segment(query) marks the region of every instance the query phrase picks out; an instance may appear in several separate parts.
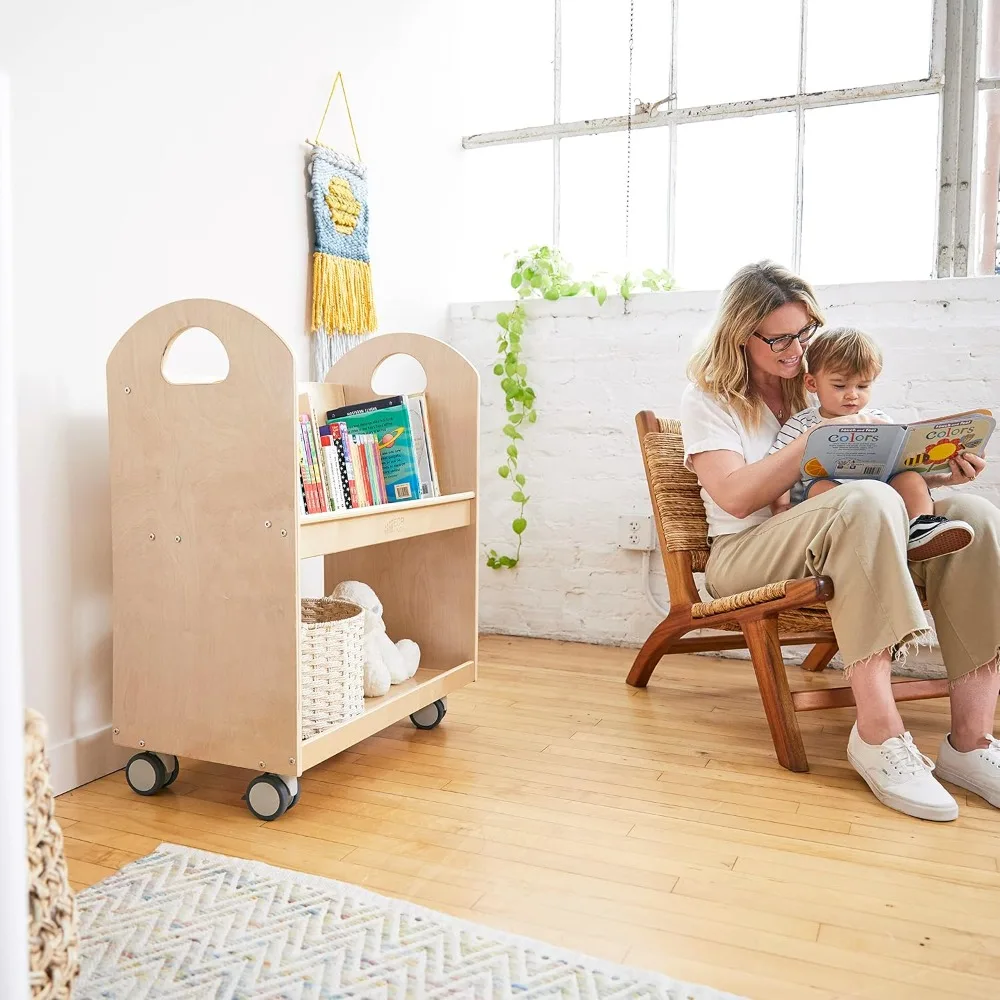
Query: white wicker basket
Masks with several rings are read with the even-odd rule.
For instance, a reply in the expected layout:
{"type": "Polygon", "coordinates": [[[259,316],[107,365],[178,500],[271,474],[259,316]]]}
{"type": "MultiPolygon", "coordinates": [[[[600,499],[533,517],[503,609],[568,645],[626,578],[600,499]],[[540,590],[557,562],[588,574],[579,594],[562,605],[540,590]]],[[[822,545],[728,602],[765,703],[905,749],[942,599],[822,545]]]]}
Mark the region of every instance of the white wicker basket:
{"type": "Polygon", "coordinates": [[[301,738],[305,740],[326,731],[362,714],[364,710],[364,611],[352,602],[331,598],[301,600],[301,673],[302,683],[301,738]]]}

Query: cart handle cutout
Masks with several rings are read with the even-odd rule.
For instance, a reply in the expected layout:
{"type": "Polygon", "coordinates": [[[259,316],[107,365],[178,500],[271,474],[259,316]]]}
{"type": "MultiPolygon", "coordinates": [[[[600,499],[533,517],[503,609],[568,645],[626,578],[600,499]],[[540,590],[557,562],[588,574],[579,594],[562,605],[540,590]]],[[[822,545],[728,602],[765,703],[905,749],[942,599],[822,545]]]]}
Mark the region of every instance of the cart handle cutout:
{"type": "Polygon", "coordinates": [[[161,359],[161,374],[168,383],[176,385],[195,384],[213,384],[225,381],[230,371],[229,357],[223,344],[215,334],[203,327],[189,327],[177,333],[168,344],[161,359]]]}
{"type": "Polygon", "coordinates": [[[421,363],[410,354],[396,353],[385,358],[377,365],[372,374],[371,387],[376,396],[410,395],[425,392],[427,385],[427,375],[421,363]]]}

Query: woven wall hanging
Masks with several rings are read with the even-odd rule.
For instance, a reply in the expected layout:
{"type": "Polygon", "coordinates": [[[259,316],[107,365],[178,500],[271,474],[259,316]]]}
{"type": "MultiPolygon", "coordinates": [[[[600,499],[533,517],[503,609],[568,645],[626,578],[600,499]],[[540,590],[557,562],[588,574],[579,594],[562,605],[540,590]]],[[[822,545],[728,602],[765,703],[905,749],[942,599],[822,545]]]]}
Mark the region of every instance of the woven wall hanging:
{"type": "Polygon", "coordinates": [[[309,168],[311,183],[309,194],[312,208],[314,235],[312,262],[312,290],[311,329],[313,336],[315,377],[322,379],[331,364],[377,328],[377,319],[374,305],[368,244],[369,218],[367,171],[362,161],[342,76],[339,71],[334,80],[315,139],[308,143],[312,146],[309,168]],[[340,85],[357,155],[354,159],[320,142],[320,137],[332,100],[340,85]]]}

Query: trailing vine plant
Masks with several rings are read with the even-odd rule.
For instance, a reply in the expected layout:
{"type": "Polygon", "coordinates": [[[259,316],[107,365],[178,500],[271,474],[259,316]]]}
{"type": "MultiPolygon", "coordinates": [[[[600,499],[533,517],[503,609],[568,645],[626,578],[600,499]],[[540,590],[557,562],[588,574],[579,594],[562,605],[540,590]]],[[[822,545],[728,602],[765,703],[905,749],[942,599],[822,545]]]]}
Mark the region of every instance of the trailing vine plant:
{"type": "MultiPolygon", "coordinates": [[[[592,295],[602,307],[608,296],[606,276],[599,274],[585,281],[574,280],[569,266],[558,249],[546,246],[532,246],[527,254],[517,255],[510,281],[519,298],[509,312],[500,312],[495,319],[500,328],[497,337],[497,361],[493,369],[504,393],[507,418],[502,432],[506,440],[506,460],[497,470],[500,477],[512,486],[511,499],[518,509],[510,525],[517,541],[512,555],[500,555],[494,548],[487,552],[487,566],[494,569],[513,568],[519,563],[523,538],[528,524],[524,509],[531,497],[525,492],[527,478],[520,470],[520,442],[524,441],[523,429],[537,421],[536,391],[528,382],[528,369],[522,358],[522,341],[527,320],[524,300],[533,297],[554,301],[584,293],[592,295]]],[[[652,291],[668,291],[675,286],[669,271],[645,269],[638,286],[652,291]]],[[[613,278],[618,293],[628,301],[636,290],[636,283],[631,274],[627,273],[613,278]]]]}

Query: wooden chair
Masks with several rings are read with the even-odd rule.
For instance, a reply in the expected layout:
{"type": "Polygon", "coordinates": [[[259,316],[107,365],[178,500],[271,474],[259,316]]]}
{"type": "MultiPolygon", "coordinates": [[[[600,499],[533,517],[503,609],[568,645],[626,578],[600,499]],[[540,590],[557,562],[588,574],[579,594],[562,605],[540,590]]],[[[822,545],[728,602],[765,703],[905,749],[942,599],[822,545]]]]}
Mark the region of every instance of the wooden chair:
{"type": "MultiPolygon", "coordinates": [[[[823,671],[838,649],[825,603],[833,596],[833,582],[825,576],[782,581],[716,600],[702,601],[693,575],[704,570],[709,553],[705,510],[696,477],[684,466],[680,422],[673,420],[660,420],[651,411],[641,411],[635,418],[670,596],[670,613],[652,632],[637,655],[626,682],[634,687],[645,687],[664,654],[748,648],[778,760],[787,770],[807,772],[808,764],[795,712],[855,705],[850,687],[845,686],[790,692],[780,646],[793,644],[814,646],[802,666],[809,671],[823,671]],[[683,638],[695,629],[714,629],[741,634],[683,638]]],[[[893,688],[896,702],[945,696],[948,690],[947,680],[894,681],[893,688]]]]}

